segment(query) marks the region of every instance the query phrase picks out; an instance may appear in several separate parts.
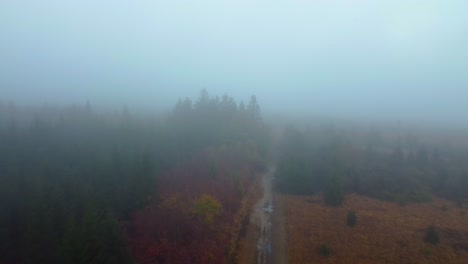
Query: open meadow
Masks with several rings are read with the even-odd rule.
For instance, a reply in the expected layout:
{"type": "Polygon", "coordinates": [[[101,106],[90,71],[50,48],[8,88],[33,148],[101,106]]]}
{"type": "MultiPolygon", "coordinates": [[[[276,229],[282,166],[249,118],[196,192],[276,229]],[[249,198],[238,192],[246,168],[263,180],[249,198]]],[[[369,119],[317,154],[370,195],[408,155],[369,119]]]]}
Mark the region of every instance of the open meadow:
{"type": "Polygon", "coordinates": [[[437,198],[427,203],[418,203],[403,205],[393,202],[386,202],[354,194],[347,195],[341,207],[332,207],[324,205],[322,194],[310,196],[300,196],[286,195],[282,196],[286,210],[287,219],[289,263],[441,263],[467,263],[468,257],[468,210],[466,206],[462,208],[449,201],[437,198]],[[436,245],[424,241],[427,228],[431,225],[435,226],[441,241],[436,245]],[[354,211],[357,218],[356,225],[352,227],[347,225],[347,216],[350,211],[354,211]]]}

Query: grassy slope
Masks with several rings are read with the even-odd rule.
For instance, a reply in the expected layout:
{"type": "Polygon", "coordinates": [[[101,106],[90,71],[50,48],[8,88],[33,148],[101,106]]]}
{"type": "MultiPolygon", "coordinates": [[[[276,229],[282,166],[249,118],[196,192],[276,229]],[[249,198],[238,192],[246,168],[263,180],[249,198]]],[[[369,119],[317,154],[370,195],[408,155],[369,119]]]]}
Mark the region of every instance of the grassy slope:
{"type": "Polygon", "coordinates": [[[343,206],[335,208],[325,206],[321,195],[309,196],[295,196],[287,195],[283,196],[288,219],[289,251],[289,263],[437,263],[466,263],[468,258],[468,209],[456,207],[448,201],[436,198],[430,203],[401,206],[395,203],[381,201],[353,194],[347,196],[343,206]],[[426,227],[432,224],[436,225],[439,231],[441,240],[439,245],[435,246],[423,242],[426,227]],[[351,210],[356,211],[358,219],[357,227],[351,228],[346,225],[347,213],[351,210]],[[333,254],[328,258],[321,256],[318,249],[324,242],[332,248],[333,254]]]}

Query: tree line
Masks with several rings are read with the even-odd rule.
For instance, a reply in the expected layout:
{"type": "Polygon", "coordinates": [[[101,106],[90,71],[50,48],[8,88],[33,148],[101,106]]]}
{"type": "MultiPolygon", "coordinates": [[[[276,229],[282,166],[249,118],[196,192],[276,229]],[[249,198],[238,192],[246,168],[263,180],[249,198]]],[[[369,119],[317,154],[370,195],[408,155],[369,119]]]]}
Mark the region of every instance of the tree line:
{"type": "Polygon", "coordinates": [[[341,204],[344,198],[344,194],[352,192],[386,200],[395,201],[400,203],[429,201],[435,195],[452,200],[461,206],[468,197],[468,150],[466,146],[457,143],[446,136],[441,136],[442,140],[437,140],[411,132],[402,135],[401,131],[380,129],[375,127],[365,130],[327,124],[308,127],[302,130],[291,126],[286,128],[280,149],[280,155],[277,173],[277,188],[283,192],[297,194],[312,194],[324,191],[324,199],[328,204],[337,205],[341,204]]]}
{"type": "MultiPolygon", "coordinates": [[[[243,145],[248,149],[249,161],[254,170],[261,169],[268,146],[267,128],[261,119],[260,108],[254,95],[246,106],[228,96],[212,97],[204,89],[198,99],[193,102],[189,99],[180,100],[169,114],[150,117],[139,116],[124,108],[121,112],[104,114],[96,111],[90,103],[78,106],[33,108],[19,107],[12,103],[0,103],[0,216],[0,263],[134,263],[136,258],[130,238],[137,212],[152,204],[161,204],[168,190],[180,191],[169,185],[168,177],[173,182],[182,183],[186,180],[185,176],[170,172],[197,157],[211,147],[243,145]]],[[[215,196],[205,196],[197,206],[203,208],[203,202],[214,200],[225,201],[215,196]]],[[[199,208],[198,218],[212,218],[199,208]]],[[[205,181],[205,175],[193,175],[200,178],[201,182],[205,181]]],[[[238,158],[237,162],[248,162],[238,158]]]]}

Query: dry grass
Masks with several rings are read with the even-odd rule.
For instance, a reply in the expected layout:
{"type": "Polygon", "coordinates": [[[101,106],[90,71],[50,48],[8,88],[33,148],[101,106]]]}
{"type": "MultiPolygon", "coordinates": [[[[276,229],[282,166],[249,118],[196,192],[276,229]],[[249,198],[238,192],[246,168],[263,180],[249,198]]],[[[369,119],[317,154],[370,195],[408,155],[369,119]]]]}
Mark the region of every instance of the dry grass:
{"type": "MultiPolygon", "coordinates": [[[[243,227],[244,229],[238,241],[239,245],[235,263],[246,264],[256,264],[257,248],[257,242],[260,235],[260,229],[256,224],[251,221],[250,216],[251,211],[247,211],[249,212],[248,218],[248,222],[243,227]]],[[[248,208],[252,208],[255,203],[261,198],[262,192],[260,184],[261,177],[259,176],[249,191],[247,196],[248,202],[248,208]]]]}
{"type": "Polygon", "coordinates": [[[252,223],[250,223],[247,228],[246,236],[240,242],[239,249],[238,262],[236,263],[243,264],[256,264],[257,258],[257,243],[260,236],[260,228],[252,223]]]}
{"type": "Polygon", "coordinates": [[[289,257],[289,263],[299,264],[306,263],[468,263],[468,217],[467,208],[460,208],[448,201],[436,198],[430,203],[401,206],[395,203],[381,201],[353,194],[347,196],[342,207],[337,208],[325,206],[321,195],[309,196],[299,196],[283,195],[287,216],[287,225],[289,241],[288,253],[289,257]],[[440,235],[440,243],[436,246],[431,245],[424,242],[425,229],[430,225],[436,225],[440,235]],[[347,213],[352,210],[356,212],[358,219],[357,225],[353,228],[346,225],[347,213]],[[325,257],[320,254],[319,248],[324,243],[331,247],[333,254],[329,257],[325,257]]]}

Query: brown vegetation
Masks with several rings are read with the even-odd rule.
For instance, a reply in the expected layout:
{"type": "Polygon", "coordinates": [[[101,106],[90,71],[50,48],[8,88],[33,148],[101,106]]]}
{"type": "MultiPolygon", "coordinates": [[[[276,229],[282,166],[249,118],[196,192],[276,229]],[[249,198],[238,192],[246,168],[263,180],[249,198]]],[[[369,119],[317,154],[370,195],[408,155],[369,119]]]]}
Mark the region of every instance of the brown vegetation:
{"type": "Polygon", "coordinates": [[[468,258],[468,227],[467,208],[461,208],[446,200],[435,198],[429,203],[401,206],[396,203],[386,202],[353,194],[347,196],[342,207],[329,207],[324,204],[322,195],[302,196],[282,195],[287,213],[287,225],[289,240],[289,263],[438,263],[466,263],[468,258]],[[440,242],[437,246],[424,242],[426,229],[432,225],[436,227],[440,235],[440,242]],[[347,215],[350,210],[355,211],[359,220],[354,228],[349,228],[346,223],[347,215]],[[329,246],[332,252],[330,256],[323,256],[320,251],[320,246],[325,244],[329,246]]]}
{"type": "MultiPolygon", "coordinates": [[[[240,236],[238,242],[238,250],[236,258],[236,262],[242,264],[252,264],[256,263],[257,249],[257,242],[260,235],[260,229],[249,217],[245,217],[240,236]]],[[[261,198],[262,194],[262,189],[259,183],[261,179],[260,177],[254,182],[256,183],[252,186],[247,199],[248,203],[249,213],[251,212],[251,208],[254,206],[255,202],[261,198]]]]}

